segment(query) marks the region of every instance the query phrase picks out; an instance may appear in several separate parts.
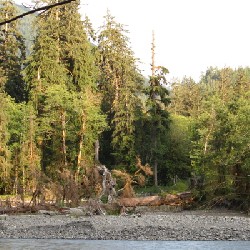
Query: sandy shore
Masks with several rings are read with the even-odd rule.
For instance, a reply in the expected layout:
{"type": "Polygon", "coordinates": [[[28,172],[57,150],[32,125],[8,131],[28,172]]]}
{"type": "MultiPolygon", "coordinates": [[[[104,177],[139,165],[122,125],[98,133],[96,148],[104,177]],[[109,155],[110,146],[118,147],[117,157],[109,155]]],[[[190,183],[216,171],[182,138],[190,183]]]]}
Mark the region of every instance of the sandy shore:
{"type": "Polygon", "coordinates": [[[59,239],[87,239],[92,240],[96,239],[115,240],[250,240],[250,217],[242,214],[230,213],[218,213],[202,211],[186,211],[175,213],[160,213],[135,215],[117,216],[96,216],[56,215],[46,215],[42,214],[30,215],[1,215],[0,220],[0,238],[16,238],[59,239]]]}

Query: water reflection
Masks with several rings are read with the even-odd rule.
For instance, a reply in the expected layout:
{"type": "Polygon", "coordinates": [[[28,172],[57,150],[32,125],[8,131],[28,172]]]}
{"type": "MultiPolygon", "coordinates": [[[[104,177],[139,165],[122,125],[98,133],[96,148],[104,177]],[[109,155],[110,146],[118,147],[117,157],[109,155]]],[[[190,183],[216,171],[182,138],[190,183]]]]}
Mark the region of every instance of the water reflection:
{"type": "Polygon", "coordinates": [[[91,241],[87,240],[64,240],[42,239],[0,239],[0,249],[9,250],[28,250],[37,249],[56,250],[60,250],[64,249],[71,250],[117,250],[117,249],[122,250],[132,249],[145,250],[166,250],[164,249],[170,250],[174,249],[187,250],[187,249],[194,250],[199,249],[206,250],[210,249],[217,250],[250,250],[250,241],[124,241],[116,240],[118,241],[106,240],[105,241],[99,240],[95,240],[91,241]]]}

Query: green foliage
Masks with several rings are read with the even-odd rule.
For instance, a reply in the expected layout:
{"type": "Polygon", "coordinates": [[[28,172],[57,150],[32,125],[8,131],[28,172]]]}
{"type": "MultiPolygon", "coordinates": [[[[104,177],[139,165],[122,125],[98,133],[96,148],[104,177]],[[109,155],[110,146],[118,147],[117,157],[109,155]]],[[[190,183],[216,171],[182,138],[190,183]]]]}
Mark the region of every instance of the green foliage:
{"type": "Polygon", "coordinates": [[[40,159],[38,150],[35,144],[35,132],[36,128],[34,112],[31,106],[23,103],[16,103],[10,98],[1,94],[1,100],[5,103],[2,103],[3,111],[0,115],[1,125],[0,123],[1,139],[1,151],[0,155],[1,179],[1,192],[10,193],[17,193],[29,191],[33,188],[38,177],[37,173],[40,167],[40,159]]]}
{"type": "MultiPolygon", "coordinates": [[[[170,188],[170,193],[181,193],[186,191],[189,190],[189,182],[187,181],[179,180],[181,181],[177,181],[177,183],[171,187],[170,188]]],[[[169,192],[168,189],[167,192],[169,192]]]]}
{"type": "Polygon", "coordinates": [[[217,78],[206,76],[205,87],[208,93],[202,106],[201,113],[195,123],[195,129],[192,153],[192,160],[194,168],[194,173],[205,176],[206,191],[211,195],[225,195],[230,193],[246,198],[249,191],[249,181],[247,177],[250,171],[249,164],[249,118],[250,113],[249,108],[249,83],[250,79],[248,74],[249,70],[245,68],[245,72],[241,69],[234,71],[228,68],[217,71],[217,78]],[[213,90],[211,93],[211,86],[213,90]],[[243,93],[242,88],[245,92],[243,93]]]}
{"type": "MultiPolygon", "coordinates": [[[[26,87],[21,74],[21,70],[23,66],[25,57],[25,50],[24,39],[18,29],[19,21],[15,21],[5,25],[2,25],[0,28],[0,83],[0,91],[3,92],[4,91],[12,97],[15,98],[16,102],[21,102],[27,99],[26,87]]],[[[0,1],[0,7],[1,11],[0,14],[0,21],[13,17],[17,15],[17,10],[11,1],[0,1]]]]}
{"type": "Polygon", "coordinates": [[[110,152],[114,158],[114,162],[109,162],[113,164],[126,166],[130,166],[135,160],[135,139],[134,135],[135,127],[135,111],[139,100],[136,91],[138,90],[140,82],[140,76],[136,67],[136,60],[129,46],[128,39],[125,34],[126,32],[121,24],[117,23],[111,15],[108,12],[105,18],[105,24],[102,28],[98,36],[99,62],[101,73],[99,84],[99,88],[103,93],[103,104],[102,102],[103,112],[108,113],[108,124],[110,127],[110,131],[105,134],[104,140],[101,141],[102,147],[109,147],[103,144],[105,143],[113,145],[110,149],[109,155],[102,155],[102,159],[106,160],[105,158],[110,157],[110,152]]]}
{"type": "Polygon", "coordinates": [[[8,145],[9,137],[10,139],[10,134],[8,130],[9,115],[6,111],[8,110],[10,99],[9,97],[2,93],[0,93],[0,107],[1,105],[0,114],[0,184],[0,191],[1,193],[6,192],[7,189],[10,176],[10,171],[11,167],[10,160],[11,155],[10,154],[10,149],[8,145]]]}
{"type": "Polygon", "coordinates": [[[186,116],[195,117],[199,116],[199,112],[202,100],[204,98],[202,94],[203,92],[203,86],[195,83],[195,82],[192,78],[188,78],[184,77],[182,81],[172,84],[171,99],[171,103],[169,107],[169,111],[174,114],[186,116]]]}
{"type": "Polygon", "coordinates": [[[164,156],[166,152],[168,145],[167,139],[167,135],[169,128],[169,112],[167,111],[167,107],[170,101],[169,98],[169,93],[166,87],[166,73],[168,73],[167,69],[163,67],[159,67],[155,75],[150,77],[149,83],[150,85],[145,87],[144,93],[145,93],[147,99],[146,100],[145,106],[141,113],[137,123],[137,139],[136,143],[138,156],[140,155],[144,163],[148,163],[152,166],[154,166],[155,175],[157,175],[157,169],[164,169],[166,166],[164,156]]]}
{"type": "Polygon", "coordinates": [[[136,187],[135,190],[137,196],[146,196],[160,194],[164,193],[165,191],[168,187],[166,186],[147,186],[143,187],[136,187]]]}
{"type": "Polygon", "coordinates": [[[164,161],[163,163],[163,167],[159,169],[159,175],[166,178],[161,181],[165,184],[167,184],[172,180],[170,179],[176,176],[176,175],[180,178],[185,179],[190,177],[190,152],[192,144],[191,143],[192,130],[191,130],[193,122],[190,117],[181,116],[172,114],[170,117],[170,124],[168,132],[166,138],[166,145],[165,152],[163,156],[164,161]]]}
{"type": "Polygon", "coordinates": [[[172,185],[160,186],[154,186],[136,187],[135,190],[136,194],[140,196],[149,195],[156,195],[156,194],[164,196],[164,195],[168,193],[175,194],[181,193],[189,190],[189,185],[188,181],[183,180],[179,180],[176,184],[172,185]]]}
{"type": "MultiPolygon", "coordinates": [[[[135,172],[136,156],[140,156],[143,164],[149,163],[158,177],[160,187],[147,192],[172,193],[185,191],[188,187],[188,177],[196,181],[194,187],[203,198],[211,199],[215,196],[249,202],[250,182],[250,157],[249,153],[250,125],[250,68],[233,69],[229,68],[218,69],[210,67],[197,84],[192,78],[185,78],[175,83],[168,90],[166,77],[168,70],[163,67],[156,67],[156,72],[148,79],[143,79],[137,67],[137,61],[130,47],[127,31],[108,12],[105,17],[103,26],[96,35],[88,18],[83,22],[78,12],[79,0],[71,3],[55,7],[34,17],[34,45],[32,50],[21,34],[18,21],[2,26],[0,33],[0,194],[30,194],[45,184],[41,177],[44,173],[46,182],[54,183],[62,199],[70,182],[80,193],[79,184],[91,183],[87,176],[95,162],[95,142],[100,139],[100,161],[117,170],[125,170],[130,174],[135,172]],[[31,52],[24,64],[25,52],[31,52]],[[63,173],[67,173],[62,180],[63,173]],[[95,42],[95,47],[90,41],[95,42]]],[[[18,14],[11,1],[1,1],[0,21],[18,14]]],[[[37,4],[56,2],[55,0],[42,1],[37,4]]],[[[138,175],[138,181],[144,179],[138,175]]],[[[153,183],[151,178],[147,184],[153,183]]]]}
{"type": "Polygon", "coordinates": [[[93,143],[98,137],[101,131],[106,127],[105,116],[101,114],[100,107],[100,101],[101,97],[96,91],[96,82],[98,75],[94,50],[88,39],[86,31],[78,11],[79,2],[72,2],[72,3],[54,8],[38,16],[36,21],[37,33],[35,41],[35,45],[24,71],[26,79],[30,88],[30,98],[37,111],[39,124],[39,128],[38,132],[41,143],[42,153],[43,170],[52,176],[56,176],[59,168],[61,172],[65,164],[73,171],[82,167],[78,164],[92,164],[94,156],[93,143]]]}

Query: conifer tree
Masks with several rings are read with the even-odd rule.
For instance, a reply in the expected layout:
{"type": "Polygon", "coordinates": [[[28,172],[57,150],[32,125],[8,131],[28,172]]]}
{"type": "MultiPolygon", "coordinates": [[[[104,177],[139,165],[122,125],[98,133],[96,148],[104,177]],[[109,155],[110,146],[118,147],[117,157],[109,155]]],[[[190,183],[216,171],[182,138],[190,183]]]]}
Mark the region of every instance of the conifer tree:
{"type": "MultiPolygon", "coordinates": [[[[25,51],[24,40],[20,33],[18,29],[19,21],[15,21],[8,24],[6,24],[0,27],[0,88],[2,89],[12,97],[15,98],[16,102],[21,102],[27,100],[26,87],[21,74],[21,69],[22,69],[25,57],[25,51]]],[[[1,10],[0,15],[0,20],[4,20],[12,17],[16,15],[17,11],[12,1],[8,0],[0,0],[0,7],[1,10]]]]}
{"type": "Polygon", "coordinates": [[[0,92],[0,107],[1,105],[0,114],[0,184],[0,193],[3,194],[9,191],[10,177],[11,168],[10,155],[11,157],[10,152],[8,144],[10,135],[8,129],[8,124],[9,118],[7,112],[6,112],[8,104],[10,100],[9,99],[5,94],[0,92]]]}
{"type": "Polygon", "coordinates": [[[34,48],[25,71],[27,81],[31,89],[31,99],[37,109],[38,119],[40,122],[40,131],[37,131],[42,141],[42,159],[43,169],[52,176],[55,175],[58,166],[61,172],[66,169],[76,172],[76,180],[83,169],[84,164],[92,165],[93,161],[94,143],[105,126],[105,119],[100,110],[99,96],[96,92],[96,81],[98,74],[98,69],[96,65],[94,50],[88,39],[87,32],[81,19],[78,9],[79,2],[77,1],[66,5],[56,7],[45,12],[37,17],[37,35],[34,48]],[[96,94],[97,101],[93,100],[96,94]]]}
{"type": "Polygon", "coordinates": [[[101,113],[100,106],[100,100],[101,96],[97,93],[96,85],[97,79],[99,73],[98,68],[96,65],[96,48],[88,41],[94,38],[94,37],[90,22],[88,18],[82,23],[80,15],[78,12],[79,1],[76,1],[62,7],[61,10],[61,14],[63,17],[61,20],[61,25],[63,32],[61,36],[62,56],[62,61],[67,69],[70,81],[69,82],[68,88],[78,92],[79,104],[79,140],[77,158],[76,178],[78,178],[80,172],[85,171],[83,164],[89,163],[93,161],[93,140],[97,140],[100,133],[105,126],[104,123],[104,117],[101,113]],[[87,138],[91,140],[86,144],[87,138]],[[95,122],[91,119],[95,118],[95,122]],[[93,125],[90,127],[90,122],[93,125]]]}
{"type": "MultiPolygon", "coordinates": [[[[54,158],[49,156],[54,153],[50,148],[58,147],[60,154],[60,159],[56,159],[57,160],[66,164],[65,145],[66,140],[64,136],[66,136],[64,125],[65,123],[65,110],[59,109],[58,112],[58,116],[61,117],[61,133],[56,133],[57,137],[50,138],[50,134],[51,130],[46,131],[46,124],[52,124],[56,122],[53,113],[55,109],[49,109],[48,106],[51,101],[47,101],[47,100],[53,91],[54,86],[58,86],[59,89],[65,89],[66,83],[68,79],[66,71],[61,59],[60,34],[61,30],[60,23],[60,7],[55,7],[37,16],[35,23],[36,35],[33,50],[28,60],[27,65],[24,71],[26,81],[28,84],[30,92],[30,99],[36,111],[36,120],[38,120],[40,124],[40,130],[36,131],[41,144],[40,148],[42,151],[42,169],[45,170],[47,165],[55,164],[55,157],[59,154],[54,154],[54,158]],[[58,139],[63,144],[61,145],[57,144],[58,139]]],[[[61,101],[56,100],[61,97],[55,96],[54,104],[62,102],[64,98],[64,94],[61,101]]],[[[54,1],[49,2],[54,4],[54,1]]]]}
{"type": "Polygon", "coordinates": [[[158,165],[159,161],[164,153],[166,144],[166,141],[163,139],[166,138],[169,125],[169,115],[167,110],[167,106],[170,100],[169,101],[168,91],[166,87],[166,75],[169,71],[163,67],[158,67],[157,71],[153,73],[150,79],[150,85],[147,90],[148,94],[148,99],[147,104],[148,110],[147,112],[149,116],[149,120],[148,120],[150,128],[150,163],[154,168],[154,183],[157,187],[158,183],[158,165]]]}
{"type": "Polygon", "coordinates": [[[135,59],[132,51],[129,46],[129,41],[123,26],[115,21],[114,17],[108,12],[105,18],[105,23],[98,37],[98,45],[100,56],[100,61],[101,77],[99,83],[99,89],[104,93],[103,104],[103,110],[108,116],[108,123],[110,127],[110,131],[104,135],[107,144],[101,146],[103,147],[109,148],[110,152],[105,156],[106,160],[112,156],[114,157],[114,161],[109,163],[119,165],[128,166],[135,161],[135,112],[138,101],[137,91],[140,83],[140,76],[137,69],[135,59]],[[111,148],[107,145],[112,145],[111,148]]]}
{"type": "Polygon", "coordinates": [[[60,43],[60,37],[59,10],[59,6],[40,14],[35,20],[34,27],[36,31],[36,35],[33,49],[31,55],[27,61],[27,65],[24,72],[25,74],[25,79],[28,85],[30,92],[30,99],[33,103],[38,113],[38,114],[42,113],[44,97],[46,91],[49,86],[56,84],[62,85],[66,84],[66,70],[60,60],[61,56],[60,43]]]}

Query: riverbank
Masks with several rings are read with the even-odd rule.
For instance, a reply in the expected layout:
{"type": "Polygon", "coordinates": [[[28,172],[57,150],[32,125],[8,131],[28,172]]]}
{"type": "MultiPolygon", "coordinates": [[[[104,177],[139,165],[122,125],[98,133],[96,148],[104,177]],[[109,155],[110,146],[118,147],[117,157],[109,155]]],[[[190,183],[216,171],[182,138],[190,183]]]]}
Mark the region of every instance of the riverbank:
{"type": "Polygon", "coordinates": [[[48,215],[44,214],[24,215],[1,215],[0,222],[0,238],[10,238],[14,239],[18,238],[35,239],[75,239],[98,240],[250,240],[250,217],[239,213],[206,211],[183,211],[172,213],[157,213],[117,216],[102,216],[98,215],[90,216],[64,215],[48,215]]]}

